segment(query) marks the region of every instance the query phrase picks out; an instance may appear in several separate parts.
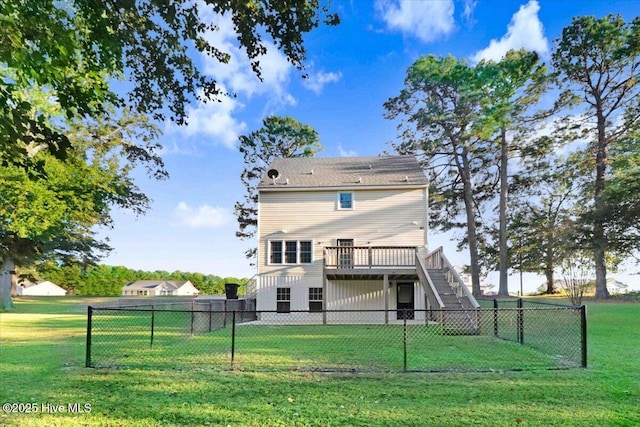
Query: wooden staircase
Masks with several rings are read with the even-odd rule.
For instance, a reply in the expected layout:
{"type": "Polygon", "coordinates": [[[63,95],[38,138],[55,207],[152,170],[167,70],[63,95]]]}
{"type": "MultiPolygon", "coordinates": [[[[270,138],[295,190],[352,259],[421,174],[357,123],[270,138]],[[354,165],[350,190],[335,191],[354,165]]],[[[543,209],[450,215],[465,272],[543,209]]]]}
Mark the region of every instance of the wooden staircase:
{"type": "Polygon", "coordinates": [[[420,259],[417,260],[418,275],[426,293],[430,308],[434,310],[434,319],[440,323],[445,334],[477,334],[479,329],[478,314],[479,305],[444,255],[441,247],[426,256],[424,262],[420,259]]]}
{"type": "Polygon", "coordinates": [[[449,283],[443,271],[435,269],[428,269],[427,272],[433,283],[444,305],[444,309],[460,309],[464,307],[456,295],[455,292],[449,283]]]}

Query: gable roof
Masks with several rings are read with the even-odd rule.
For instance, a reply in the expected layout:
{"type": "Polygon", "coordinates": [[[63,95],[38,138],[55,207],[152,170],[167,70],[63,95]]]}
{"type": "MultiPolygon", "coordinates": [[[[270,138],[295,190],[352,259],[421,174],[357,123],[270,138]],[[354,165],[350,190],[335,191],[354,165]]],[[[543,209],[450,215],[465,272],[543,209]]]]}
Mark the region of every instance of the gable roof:
{"type": "Polygon", "coordinates": [[[173,290],[181,288],[184,285],[190,281],[176,281],[154,280],[138,280],[140,281],[131,282],[122,287],[128,290],[148,290],[157,288],[162,285],[165,289],[169,289],[173,290]]]}
{"type": "Polygon", "coordinates": [[[428,183],[423,171],[415,156],[380,156],[376,157],[349,157],[327,158],[283,158],[277,159],[268,167],[268,171],[274,169],[278,172],[278,178],[274,181],[266,172],[257,188],[262,191],[277,191],[291,189],[361,188],[366,187],[426,187],[428,183]]]}
{"type": "Polygon", "coordinates": [[[37,287],[46,287],[57,288],[66,292],[66,290],[58,285],[50,281],[43,281],[36,283],[28,281],[22,281],[18,283],[18,286],[22,287],[23,289],[27,289],[37,287]]]}

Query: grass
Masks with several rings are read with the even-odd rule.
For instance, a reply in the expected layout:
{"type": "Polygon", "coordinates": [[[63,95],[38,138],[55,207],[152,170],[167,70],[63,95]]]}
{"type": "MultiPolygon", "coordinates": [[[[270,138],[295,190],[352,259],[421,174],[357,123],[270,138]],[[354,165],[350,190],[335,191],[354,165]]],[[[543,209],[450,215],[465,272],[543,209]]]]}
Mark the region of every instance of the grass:
{"type": "Polygon", "coordinates": [[[544,369],[577,366],[581,363],[580,314],[578,310],[548,306],[524,310],[522,318],[525,346],[518,344],[519,314],[513,307],[497,313],[492,309],[484,309],[478,313],[477,327],[455,327],[467,321],[455,313],[448,316],[448,325],[444,328],[435,324],[408,324],[405,329],[402,324],[379,325],[327,324],[285,325],[257,323],[239,323],[234,331],[229,320],[221,313],[149,310],[124,311],[120,309],[93,310],[92,320],[91,367],[161,368],[210,367],[228,369],[261,371],[272,370],[386,372],[411,371],[416,372],[544,369]],[[235,352],[232,364],[232,345],[235,352]],[[499,330],[499,339],[493,336],[499,330]]]}
{"type": "Polygon", "coordinates": [[[640,304],[624,303],[588,303],[589,368],[553,371],[423,374],[326,374],[306,372],[271,372],[219,371],[204,365],[187,369],[84,369],[86,317],[86,299],[26,298],[17,301],[15,311],[0,314],[0,402],[36,403],[37,413],[11,414],[0,412],[0,426],[177,426],[193,425],[228,426],[339,426],[350,425],[375,426],[412,425],[561,426],[640,426],[640,374],[638,369],[640,304]],[[42,409],[75,403],[90,404],[90,413],[43,413],[42,409]]]}

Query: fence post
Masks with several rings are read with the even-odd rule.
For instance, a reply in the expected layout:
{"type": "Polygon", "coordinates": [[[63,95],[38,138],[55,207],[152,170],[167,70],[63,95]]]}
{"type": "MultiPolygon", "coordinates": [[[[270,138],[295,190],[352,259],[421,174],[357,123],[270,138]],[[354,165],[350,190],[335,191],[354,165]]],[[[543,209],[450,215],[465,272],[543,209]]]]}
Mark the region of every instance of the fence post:
{"type": "Polygon", "coordinates": [[[518,316],[517,314],[518,341],[520,344],[524,344],[524,336],[523,313],[523,302],[522,298],[517,299],[518,316]]]}
{"type": "Polygon", "coordinates": [[[581,316],[581,332],[582,362],[582,367],[587,369],[587,327],[586,310],[586,306],[582,305],[580,308],[581,316]]]}
{"type": "Polygon", "coordinates": [[[233,368],[234,359],[235,355],[235,336],[236,318],[236,314],[235,309],[232,314],[232,332],[231,353],[231,362],[233,368]]]}
{"type": "Polygon", "coordinates": [[[190,334],[192,338],[194,334],[194,302],[192,299],[191,304],[191,315],[190,334]]]}
{"type": "Polygon", "coordinates": [[[151,327],[150,344],[150,348],[152,348],[154,339],[155,319],[155,314],[154,305],[151,305],[151,327]]]}
{"type": "Polygon", "coordinates": [[[496,298],[494,298],[493,301],[494,312],[493,313],[494,332],[494,336],[498,338],[498,302],[496,298]]]}
{"type": "Polygon", "coordinates": [[[403,321],[403,353],[404,357],[403,366],[403,371],[406,372],[407,370],[407,317],[406,313],[405,313],[403,321]]]}
{"type": "Polygon", "coordinates": [[[85,367],[92,367],[91,354],[91,343],[92,335],[91,337],[92,329],[92,321],[93,307],[88,305],[87,329],[86,342],[86,354],[85,367]]]}
{"type": "Polygon", "coordinates": [[[212,307],[213,303],[214,302],[210,301],[209,306],[209,332],[213,331],[212,330],[212,307]]]}

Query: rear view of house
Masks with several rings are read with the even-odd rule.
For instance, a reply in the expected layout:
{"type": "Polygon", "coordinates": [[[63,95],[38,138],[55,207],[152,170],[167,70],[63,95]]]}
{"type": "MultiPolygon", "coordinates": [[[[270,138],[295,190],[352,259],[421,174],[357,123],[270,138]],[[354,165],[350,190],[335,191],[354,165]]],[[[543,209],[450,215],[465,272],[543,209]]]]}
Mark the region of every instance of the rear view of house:
{"type": "Polygon", "coordinates": [[[139,280],[141,281],[132,282],[122,287],[122,296],[196,296],[199,294],[199,290],[189,281],[174,281],[152,280],[139,280]]]}
{"type": "MultiPolygon", "coordinates": [[[[290,158],[275,160],[259,185],[258,254],[258,276],[256,282],[257,311],[277,311],[263,316],[275,316],[280,319],[295,310],[308,310],[310,316],[327,319],[325,310],[389,310],[369,313],[370,319],[360,313],[356,321],[368,322],[373,321],[387,322],[405,318],[413,319],[425,315],[425,309],[444,306],[443,295],[457,292],[445,282],[439,292],[436,283],[440,281],[441,260],[428,255],[428,182],[416,158],[412,156],[384,156],[379,157],[327,158],[290,158]],[[432,267],[435,278],[431,279],[428,266],[432,267]]],[[[466,288],[457,293],[468,294],[466,288]]]]}

